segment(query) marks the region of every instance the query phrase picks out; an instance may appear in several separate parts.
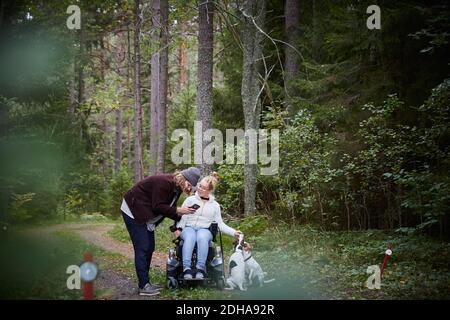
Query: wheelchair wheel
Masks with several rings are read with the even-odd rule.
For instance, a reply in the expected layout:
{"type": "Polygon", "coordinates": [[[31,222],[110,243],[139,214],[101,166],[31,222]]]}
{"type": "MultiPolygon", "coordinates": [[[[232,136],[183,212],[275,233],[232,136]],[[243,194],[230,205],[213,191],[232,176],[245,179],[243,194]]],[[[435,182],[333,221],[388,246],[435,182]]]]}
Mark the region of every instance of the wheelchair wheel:
{"type": "Polygon", "coordinates": [[[178,283],[177,279],[176,279],[173,277],[168,277],[167,280],[167,288],[172,289],[177,289],[179,287],[179,283],[178,283]]]}

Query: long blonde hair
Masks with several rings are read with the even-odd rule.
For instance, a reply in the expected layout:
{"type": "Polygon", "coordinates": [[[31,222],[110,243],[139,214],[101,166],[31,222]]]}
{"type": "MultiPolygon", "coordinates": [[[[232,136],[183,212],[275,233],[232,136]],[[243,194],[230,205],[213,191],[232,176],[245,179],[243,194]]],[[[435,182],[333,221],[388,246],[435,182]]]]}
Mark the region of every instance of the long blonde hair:
{"type": "Polygon", "coordinates": [[[220,179],[219,175],[216,171],[212,172],[207,176],[202,179],[202,181],[204,181],[208,184],[208,188],[211,192],[214,191],[220,179]]]}
{"type": "Polygon", "coordinates": [[[189,195],[190,195],[190,190],[189,192],[186,188],[185,190],[185,183],[187,180],[181,173],[181,171],[177,170],[174,173],[174,178],[173,178],[176,185],[179,188],[185,193],[189,195]]]}

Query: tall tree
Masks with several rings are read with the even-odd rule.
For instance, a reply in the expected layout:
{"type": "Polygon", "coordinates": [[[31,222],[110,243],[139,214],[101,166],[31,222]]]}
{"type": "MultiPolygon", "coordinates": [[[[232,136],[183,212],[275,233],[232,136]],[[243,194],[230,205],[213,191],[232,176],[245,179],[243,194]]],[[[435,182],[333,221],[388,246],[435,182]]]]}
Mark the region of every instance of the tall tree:
{"type": "Polygon", "coordinates": [[[161,39],[160,44],[160,75],[159,94],[160,100],[158,116],[158,143],[157,166],[157,173],[163,173],[165,169],[166,132],[166,119],[168,100],[168,61],[169,31],[168,18],[169,14],[168,7],[168,0],[160,0],[160,7],[161,13],[160,34],[161,39]]]}
{"type": "MultiPolygon", "coordinates": [[[[134,88],[130,87],[130,82],[132,75],[132,64],[131,47],[130,24],[127,23],[126,27],[127,37],[127,67],[126,86],[129,90],[128,95],[129,97],[133,97],[134,92],[134,88]]],[[[127,125],[127,139],[128,149],[128,167],[131,173],[133,166],[132,146],[133,144],[131,132],[132,128],[131,120],[131,116],[128,114],[127,125]]]]}
{"type": "Polygon", "coordinates": [[[78,63],[76,69],[77,67],[78,79],[78,106],[80,106],[84,101],[84,93],[85,89],[84,78],[84,65],[85,57],[84,59],[85,49],[85,39],[83,28],[82,29],[78,30],[79,40],[79,56],[77,60],[78,63]]]}
{"type": "Polygon", "coordinates": [[[115,110],[115,155],[114,168],[114,172],[117,173],[119,172],[121,168],[122,152],[122,126],[123,128],[122,121],[122,110],[120,104],[115,110]]]}
{"type": "Polygon", "coordinates": [[[135,59],[134,64],[135,77],[134,86],[135,103],[134,124],[134,138],[135,142],[134,155],[134,181],[137,182],[143,178],[142,161],[142,114],[141,91],[141,77],[140,73],[141,69],[140,44],[141,22],[140,0],[135,0],[134,16],[135,20],[134,37],[134,55],[135,59]]]}
{"type": "MultiPolygon", "coordinates": [[[[115,149],[114,172],[117,173],[121,170],[122,151],[122,130],[123,126],[122,119],[122,112],[123,90],[120,90],[119,104],[115,110],[115,149]]],[[[116,61],[117,73],[121,78],[128,76],[124,71],[126,59],[125,50],[125,36],[124,31],[119,31],[117,38],[116,61]]]]}
{"type": "MultiPolygon", "coordinates": [[[[261,105],[259,97],[261,89],[259,79],[259,71],[261,67],[263,56],[263,46],[264,34],[261,32],[265,22],[266,6],[265,0],[249,0],[245,2],[242,10],[243,16],[243,65],[241,91],[246,132],[248,129],[258,130],[260,123],[260,119],[261,105]]],[[[244,213],[248,215],[256,213],[256,197],[257,167],[256,163],[251,163],[250,151],[256,150],[256,145],[250,145],[249,135],[246,135],[245,143],[246,159],[244,170],[244,200],[245,204],[244,213]]]]}
{"type": "Polygon", "coordinates": [[[187,46],[185,37],[187,32],[187,22],[184,18],[180,22],[180,29],[181,35],[179,43],[178,52],[179,75],[179,90],[181,91],[188,87],[188,55],[187,46]]]}
{"type": "MultiPolygon", "coordinates": [[[[287,45],[285,45],[285,66],[284,64],[285,78],[286,105],[288,112],[293,112],[291,99],[294,94],[292,87],[292,82],[295,78],[299,70],[298,55],[294,48],[297,44],[299,37],[299,0],[286,0],[285,5],[285,32],[287,45]]],[[[315,7],[315,2],[312,3],[315,7]]]]}
{"type": "MultiPolygon", "coordinates": [[[[197,93],[196,102],[197,106],[196,115],[196,120],[202,122],[202,137],[204,132],[212,127],[212,100],[213,78],[213,28],[214,6],[213,1],[206,0],[199,4],[199,21],[198,44],[198,55],[197,88],[197,93]]],[[[202,175],[208,174],[211,170],[211,165],[205,163],[203,158],[200,167],[202,175]]],[[[204,150],[207,143],[202,138],[202,150],[204,150]]],[[[199,155],[195,156],[198,160],[199,155]]]]}
{"type": "Polygon", "coordinates": [[[152,25],[151,36],[153,53],[151,57],[151,87],[150,110],[150,146],[149,150],[150,154],[150,161],[149,174],[152,175],[157,172],[157,161],[159,126],[160,96],[160,39],[160,18],[161,14],[160,9],[160,0],[152,0],[152,25]]]}

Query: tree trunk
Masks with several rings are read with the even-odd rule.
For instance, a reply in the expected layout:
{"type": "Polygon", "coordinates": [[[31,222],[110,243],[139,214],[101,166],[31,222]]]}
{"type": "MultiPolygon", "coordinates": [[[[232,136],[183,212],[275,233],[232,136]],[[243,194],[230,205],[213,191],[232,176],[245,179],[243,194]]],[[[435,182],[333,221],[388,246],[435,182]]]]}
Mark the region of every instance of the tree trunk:
{"type": "MultiPolygon", "coordinates": [[[[264,36],[255,26],[254,21],[261,29],[264,27],[265,15],[265,0],[253,0],[244,2],[243,15],[243,72],[241,90],[245,124],[245,130],[253,129],[258,131],[259,125],[259,120],[261,109],[261,105],[259,99],[260,86],[258,78],[263,56],[263,42],[264,36]]],[[[256,213],[256,186],[257,168],[256,163],[250,163],[250,148],[255,146],[250,145],[249,137],[247,135],[245,140],[246,162],[244,172],[244,198],[245,206],[244,211],[247,216],[256,213]]]]}
{"type": "MultiPolygon", "coordinates": [[[[197,88],[196,105],[197,103],[196,118],[197,121],[202,121],[202,137],[204,132],[212,127],[212,100],[213,78],[213,30],[214,2],[206,0],[199,5],[199,21],[198,44],[198,61],[197,88]]],[[[200,166],[202,176],[209,174],[211,170],[211,165],[205,163],[203,156],[203,150],[208,143],[202,140],[202,156],[197,155],[196,159],[202,159],[200,166]]],[[[201,137],[195,137],[195,139],[201,139],[201,137]]]]}
{"type": "Polygon", "coordinates": [[[134,48],[134,52],[135,62],[134,60],[135,79],[134,88],[135,98],[134,131],[134,142],[135,146],[134,151],[134,181],[136,182],[140,181],[143,177],[142,166],[142,147],[141,143],[142,139],[142,115],[141,92],[140,69],[140,31],[141,27],[140,8],[140,0],[135,0],[135,13],[134,48]]]}
{"type": "Polygon", "coordinates": [[[161,34],[160,59],[160,77],[159,94],[160,102],[158,116],[159,116],[158,123],[158,140],[157,163],[157,173],[163,173],[165,169],[166,134],[166,119],[168,100],[168,43],[169,39],[168,12],[168,0],[160,0],[161,18],[160,36],[161,34]]]}
{"type": "Polygon", "coordinates": [[[187,46],[185,38],[187,31],[187,22],[183,19],[180,23],[181,27],[181,37],[179,46],[178,50],[179,68],[179,91],[182,91],[188,87],[188,55],[187,46]]]}
{"type": "MultiPolygon", "coordinates": [[[[117,175],[121,168],[122,154],[122,130],[123,126],[122,119],[122,104],[125,97],[126,99],[126,91],[129,88],[125,88],[125,90],[120,90],[119,103],[115,112],[115,134],[114,171],[117,175]]],[[[117,75],[118,74],[120,78],[126,77],[128,83],[128,71],[126,74],[124,71],[126,60],[126,54],[125,56],[126,48],[126,44],[124,32],[121,31],[118,35],[117,47],[115,59],[116,58],[117,75]]]]}
{"type": "Polygon", "coordinates": [[[81,105],[84,101],[84,74],[83,70],[84,64],[84,34],[83,29],[79,29],[79,54],[77,67],[78,79],[78,106],[82,106],[81,105]]]}
{"type": "Polygon", "coordinates": [[[122,151],[122,111],[120,107],[115,110],[115,153],[114,170],[116,174],[120,171],[121,167],[122,151]]]}
{"type": "Polygon", "coordinates": [[[110,131],[110,127],[108,119],[107,114],[103,114],[102,124],[103,138],[103,147],[104,147],[102,160],[103,159],[102,167],[103,173],[103,177],[108,177],[110,172],[110,166],[111,146],[110,131]]]}
{"type": "Polygon", "coordinates": [[[128,147],[127,145],[128,161],[128,168],[131,173],[133,166],[132,145],[133,143],[131,135],[131,120],[129,117],[127,120],[127,139],[128,147]]]}
{"type": "MultiPolygon", "coordinates": [[[[127,26],[127,70],[126,87],[128,88],[129,92],[128,91],[129,97],[133,97],[133,88],[131,88],[130,84],[130,80],[132,75],[131,68],[132,64],[131,51],[131,45],[130,28],[128,23],[127,26]]],[[[127,131],[128,153],[128,167],[131,173],[133,166],[132,146],[133,144],[131,133],[132,127],[131,122],[131,118],[132,117],[128,116],[127,121],[127,131]]]]}
{"type": "Polygon", "coordinates": [[[297,47],[299,36],[299,0],[286,0],[285,7],[285,26],[286,42],[290,45],[285,45],[285,78],[286,108],[291,115],[293,111],[292,100],[294,93],[292,83],[299,70],[298,53],[290,46],[297,47]]]}
{"type": "Polygon", "coordinates": [[[74,70],[74,74],[71,79],[70,83],[69,104],[69,114],[73,122],[75,119],[75,115],[77,104],[77,95],[76,80],[77,66],[76,57],[74,57],[73,66],[74,70]]]}
{"type": "MultiPolygon", "coordinates": [[[[77,77],[77,87],[78,91],[77,100],[77,104],[78,110],[82,110],[81,106],[84,102],[84,69],[83,71],[84,65],[84,51],[85,47],[84,40],[84,34],[83,29],[78,30],[79,42],[79,54],[76,60],[77,77]]],[[[80,141],[83,141],[84,135],[85,124],[83,118],[79,118],[81,119],[79,130],[79,135],[80,141]]]]}
{"type": "Polygon", "coordinates": [[[160,0],[152,0],[152,32],[151,36],[153,53],[151,59],[151,90],[150,113],[150,161],[149,174],[152,175],[156,173],[157,169],[158,133],[159,135],[159,120],[160,98],[160,88],[159,90],[160,82],[160,39],[160,0]]]}

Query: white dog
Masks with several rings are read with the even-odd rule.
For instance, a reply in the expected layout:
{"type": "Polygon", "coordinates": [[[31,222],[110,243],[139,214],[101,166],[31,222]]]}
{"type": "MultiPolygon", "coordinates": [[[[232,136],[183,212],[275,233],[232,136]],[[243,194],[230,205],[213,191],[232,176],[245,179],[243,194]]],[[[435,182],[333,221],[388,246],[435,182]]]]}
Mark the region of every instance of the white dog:
{"type": "Polygon", "coordinates": [[[238,287],[242,291],[246,291],[246,287],[245,264],[244,260],[242,242],[243,244],[243,235],[240,235],[238,243],[236,244],[234,253],[231,256],[229,262],[229,276],[226,282],[228,286],[224,288],[227,290],[232,290],[238,287]]]}
{"type": "Polygon", "coordinates": [[[264,272],[259,264],[252,256],[252,247],[248,242],[244,242],[242,254],[243,254],[245,266],[245,273],[249,286],[252,285],[253,281],[256,280],[258,281],[260,287],[262,287],[264,283],[270,283],[276,279],[265,280],[266,272],[264,272]]]}

